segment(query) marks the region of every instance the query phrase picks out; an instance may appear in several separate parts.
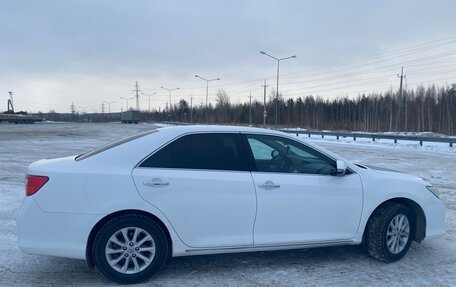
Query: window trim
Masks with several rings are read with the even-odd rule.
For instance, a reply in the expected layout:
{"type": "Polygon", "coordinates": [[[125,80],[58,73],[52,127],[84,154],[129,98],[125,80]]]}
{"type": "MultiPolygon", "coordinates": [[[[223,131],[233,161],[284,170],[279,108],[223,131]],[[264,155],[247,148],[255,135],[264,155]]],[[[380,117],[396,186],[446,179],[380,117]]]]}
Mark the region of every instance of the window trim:
{"type": "Polygon", "coordinates": [[[155,169],[178,170],[194,171],[219,172],[252,172],[251,164],[249,162],[247,152],[243,144],[243,141],[241,133],[237,131],[192,131],[194,132],[189,132],[181,134],[168,141],[153,151],[141,160],[134,168],[149,169],[155,169]],[[198,135],[201,134],[230,134],[235,136],[236,142],[239,148],[239,152],[241,153],[241,158],[245,158],[245,165],[248,170],[237,170],[215,169],[205,169],[183,168],[179,168],[171,167],[173,168],[165,167],[141,167],[141,164],[149,158],[167,146],[180,139],[186,136],[193,135],[198,135]]]}

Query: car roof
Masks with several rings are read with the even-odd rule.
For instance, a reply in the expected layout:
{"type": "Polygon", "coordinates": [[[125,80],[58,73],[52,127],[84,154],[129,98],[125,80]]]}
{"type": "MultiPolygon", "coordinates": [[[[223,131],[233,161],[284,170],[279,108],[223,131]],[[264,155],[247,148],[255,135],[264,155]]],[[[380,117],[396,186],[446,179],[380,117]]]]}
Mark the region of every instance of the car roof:
{"type": "Polygon", "coordinates": [[[285,133],[274,130],[263,128],[250,127],[240,126],[216,125],[191,125],[187,126],[172,126],[162,127],[158,129],[161,131],[165,131],[168,133],[172,133],[179,134],[197,132],[237,132],[254,133],[275,134],[282,135],[285,133]]]}

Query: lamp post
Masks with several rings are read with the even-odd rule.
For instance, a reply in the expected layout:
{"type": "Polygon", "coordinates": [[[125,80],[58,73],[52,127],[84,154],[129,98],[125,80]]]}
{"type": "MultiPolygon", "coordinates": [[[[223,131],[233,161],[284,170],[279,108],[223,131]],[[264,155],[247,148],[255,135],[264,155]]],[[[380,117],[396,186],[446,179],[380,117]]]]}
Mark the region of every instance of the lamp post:
{"type": "Polygon", "coordinates": [[[170,89],[165,87],[161,86],[161,88],[168,91],[169,93],[169,104],[168,108],[169,118],[171,121],[171,111],[172,107],[171,100],[171,93],[172,91],[180,89],[179,87],[170,89]]]}
{"type": "Polygon", "coordinates": [[[108,105],[108,114],[110,114],[110,104],[112,104],[116,102],[114,101],[111,102],[105,101],[102,102],[108,105]]]}
{"type": "Polygon", "coordinates": [[[128,111],[128,106],[129,108],[128,101],[135,98],[133,97],[129,98],[121,97],[119,98],[126,100],[126,111],[128,111]]]}
{"type": "Polygon", "coordinates": [[[143,93],[142,94],[148,97],[148,102],[149,110],[149,114],[151,111],[150,101],[150,97],[156,94],[157,93],[155,92],[151,94],[147,94],[143,93]]]}
{"type": "Polygon", "coordinates": [[[87,113],[84,111],[90,107],[84,106],[78,106],[81,110],[82,108],[82,114],[83,114],[87,113]]]}
{"type": "Polygon", "coordinates": [[[169,106],[171,110],[171,93],[172,91],[180,89],[179,87],[170,89],[165,87],[161,86],[161,88],[168,91],[169,93],[169,106]]]}
{"type": "Polygon", "coordinates": [[[275,126],[277,130],[278,122],[278,100],[279,90],[278,92],[279,84],[279,71],[280,61],[293,58],[296,58],[296,55],[291,56],[282,58],[277,58],[263,51],[259,51],[261,52],[259,53],[267,56],[277,61],[277,81],[275,102],[275,126]]]}
{"type": "Polygon", "coordinates": [[[206,79],[198,75],[195,75],[195,77],[199,78],[205,81],[206,81],[206,120],[207,124],[209,122],[208,113],[208,88],[209,82],[214,81],[220,80],[220,78],[208,79],[206,79]]]}

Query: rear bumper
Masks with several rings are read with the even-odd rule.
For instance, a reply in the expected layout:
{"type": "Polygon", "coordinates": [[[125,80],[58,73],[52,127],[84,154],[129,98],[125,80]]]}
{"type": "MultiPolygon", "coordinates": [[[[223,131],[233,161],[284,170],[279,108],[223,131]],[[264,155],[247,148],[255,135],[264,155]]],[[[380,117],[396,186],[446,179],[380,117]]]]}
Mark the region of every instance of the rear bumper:
{"type": "Polygon", "coordinates": [[[18,243],[21,250],[27,253],[71,258],[78,259],[85,259],[86,247],[87,240],[91,229],[96,223],[99,216],[91,215],[64,213],[58,213],[44,212],[38,205],[33,197],[27,197],[18,212],[17,216],[18,238],[18,243]]]}

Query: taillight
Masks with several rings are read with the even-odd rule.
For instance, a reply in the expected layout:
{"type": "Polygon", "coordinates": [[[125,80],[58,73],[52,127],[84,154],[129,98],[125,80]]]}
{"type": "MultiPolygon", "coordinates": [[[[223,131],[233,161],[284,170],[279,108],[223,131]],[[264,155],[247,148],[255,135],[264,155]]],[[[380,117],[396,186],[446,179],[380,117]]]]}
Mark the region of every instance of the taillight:
{"type": "Polygon", "coordinates": [[[49,180],[49,178],[45,176],[27,175],[26,178],[26,196],[30,196],[34,194],[39,190],[40,190],[43,185],[49,180]]]}

